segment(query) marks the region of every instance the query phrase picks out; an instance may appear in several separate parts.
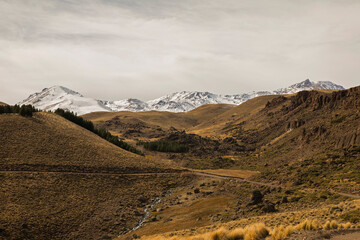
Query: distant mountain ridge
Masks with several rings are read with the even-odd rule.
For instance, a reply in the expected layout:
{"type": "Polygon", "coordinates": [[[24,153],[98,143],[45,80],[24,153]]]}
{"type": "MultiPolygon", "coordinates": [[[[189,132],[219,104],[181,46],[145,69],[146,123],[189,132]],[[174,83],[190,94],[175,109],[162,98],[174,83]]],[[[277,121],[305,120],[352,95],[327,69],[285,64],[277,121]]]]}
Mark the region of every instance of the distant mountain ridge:
{"type": "Polygon", "coordinates": [[[178,92],[166,95],[156,99],[145,102],[137,99],[132,98],[115,101],[107,101],[94,99],[85,97],[77,92],[62,86],[55,86],[43,89],[41,92],[32,94],[26,99],[19,103],[20,105],[25,104],[31,104],[40,109],[47,110],[55,110],[61,108],[72,111],[80,115],[92,112],[101,111],[109,111],[113,112],[120,111],[129,111],[136,112],[156,110],[158,111],[181,112],[186,112],[206,104],[231,104],[238,105],[248,100],[258,96],[271,95],[290,94],[305,90],[344,90],[344,87],[333,83],[329,81],[325,81],[313,82],[308,79],[290,86],[286,88],[282,88],[272,91],[261,91],[231,95],[221,95],[208,92],[188,91],[178,92]]]}

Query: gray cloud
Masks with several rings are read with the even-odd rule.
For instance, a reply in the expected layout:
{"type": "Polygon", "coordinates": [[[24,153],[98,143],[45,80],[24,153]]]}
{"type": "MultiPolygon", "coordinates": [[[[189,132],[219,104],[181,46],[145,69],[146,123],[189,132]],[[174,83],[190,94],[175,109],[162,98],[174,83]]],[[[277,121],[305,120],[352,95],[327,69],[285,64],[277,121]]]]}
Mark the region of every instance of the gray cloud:
{"type": "Polygon", "coordinates": [[[356,0],[337,1],[333,0],[301,1],[275,0],[240,1],[230,0],[185,0],[181,1],[157,0],[84,0],[70,1],[48,0],[0,0],[0,72],[1,80],[0,101],[14,103],[23,99],[31,93],[52,85],[63,85],[78,91],[90,97],[101,99],[119,99],[134,97],[144,100],[157,97],[170,92],[186,90],[196,90],[231,94],[264,89],[268,90],[286,86],[309,77],[315,81],[330,80],[348,87],[359,85],[360,39],[360,2],[356,0]]]}

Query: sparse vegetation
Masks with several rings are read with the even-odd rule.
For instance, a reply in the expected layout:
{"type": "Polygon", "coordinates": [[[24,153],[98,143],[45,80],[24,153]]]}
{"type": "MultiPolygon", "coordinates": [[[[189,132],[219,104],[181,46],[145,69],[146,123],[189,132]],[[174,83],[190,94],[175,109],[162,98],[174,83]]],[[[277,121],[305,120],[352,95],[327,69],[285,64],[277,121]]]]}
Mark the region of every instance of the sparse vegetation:
{"type": "Polygon", "coordinates": [[[127,143],[121,140],[116,136],[112,135],[110,132],[103,128],[98,129],[94,127],[93,123],[91,121],[83,119],[82,117],[78,116],[74,113],[66,110],[61,109],[57,109],[54,113],[61,116],[78,125],[83,127],[88,130],[96,134],[102,138],[125,150],[132,152],[136,154],[144,156],[144,153],[127,143]]]}
{"type": "MultiPolygon", "coordinates": [[[[5,232],[13,231],[19,234],[35,233],[35,228],[30,232],[28,226],[51,226],[37,228],[36,237],[41,240],[43,230],[55,234],[54,239],[68,238],[64,234],[79,226],[82,232],[71,236],[88,236],[86,231],[97,233],[96,237],[106,239],[117,237],[122,232],[120,239],[143,237],[141,239],[253,240],[258,239],[281,240],[303,234],[311,234],[336,229],[347,229],[360,227],[359,201],[349,201],[357,196],[360,189],[360,171],[359,165],[360,151],[359,124],[360,112],[353,106],[359,106],[359,89],[342,94],[318,93],[313,91],[283,98],[269,96],[251,100],[226,112],[212,113],[210,121],[195,110],[190,113],[90,113],[87,120],[71,112],[58,109],[55,114],[43,112],[34,114],[33,118],[22,117],[17,114],[3,114],[0,118],[0,126],[6,126],[0,137],[2,141],[0,165],[2,171],[8,171],[0,175],[1,191],[10,193],[3,196],[0,202],[10,202],[14,199],[21,199],[15,220],[10,220],[12,208],[5,208],[5,214],[0,216],[0,232],[6,222],[15,222],[5,232]],[[131,140],[145,149],[158,152],[147,158],[141,158],[116,147],[143,154],[118,138],[114,133],[131,140]],[[144,209],[160,196],[162,200],[151,209],[142,227],[133,232],[128,232],[143,216],[144,209]],[[173,170],[174,163],[187,168],[207,169],[195,176],[193,171],[173,170]],[[57,235],[55,222],[60,218],[67,223],[57,235]],[[36,217],[22,214],[27,205],[37,213],[36,217]],[[185,186],[178,187],[180,182],[191,175],[185,186]],[[245,173],[229,173],[234,170],[253,170],[245,173]],[[129,175],[143,174],[140,179],[129,175]],[[22,217],[28,222],[22,227],[22,217]],[[169,176],[174,171],[182,174],[169,176]],[[95,125],[88,119],[95,119],[95,125]],[[16,186],[18,178],[22,182],[16,186]]],[[[14,112],[26,115],[27,110],[18,106],[14,109],[4,106],[0,111],[14,112]]]]}
{"type": "Polygon", "coordinates": [[[257,223],[251,224],[243,228],[236,228],[228,231],[225,227],[220,227],[219,229],[206,233],[189,236],[174,236],[170,238],[167,238],[163,236],[147,236],[140,239],[144,240],[161,240],[165,239],[180,240],[243,240],[259,240],[263,239],[276,240],[281,240],[285,239],[295,232],[304,230],[306,231],[310,231],[323,229],[327,230],[340,229],[348,229],[358,227],[348,222],[346,223],[339,223],[335,220],[329,221],[322,225],[316,220],[306,220],[295,226],[292,225],[286,226],[283,225],[277,226],[272,229],[268,227],[263,223],[257,223]]]}
{"type": "Polygon", "coordinates": [[[144,146],[145,149],[153,151],[166,152],[179,153],[183,153],[188,151],[189,149],[187,145],[178,143],[178,142],[166,140],[159,140],[161,141],[145,142],[141,141],[136,144],[144,146]]]}
{"type": "Polygon", "coordinates": [[[353,210],[343,214],[340,216],[344,221],[348,221],[355,224],[356,223],[360,223],[360,208],[353,210]]]}

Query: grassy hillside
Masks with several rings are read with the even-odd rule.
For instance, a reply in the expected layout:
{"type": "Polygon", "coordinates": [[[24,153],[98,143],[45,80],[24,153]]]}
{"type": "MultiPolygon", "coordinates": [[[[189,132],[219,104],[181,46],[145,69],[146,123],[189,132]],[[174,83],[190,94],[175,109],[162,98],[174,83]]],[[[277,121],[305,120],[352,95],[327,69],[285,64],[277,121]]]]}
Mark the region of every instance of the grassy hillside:
{"type": "Polygon", "coordinates": [[[235,105],[219,104],[211,104],[202,106],[189,112],[183,113],[159,112],[158,111],[140,112],[96,112],[83,115],[82,117],[93,122],[98,127],[103,127],[125,138],[149,139],[156,138],[166,135],[168,131],[174,128],[180,130],[186,130],[216,116],[233,108],[235,105]]]}
{"type": "Polygon", "coordinates": [[[219,112],[212,117],[214,118],[208,118],[204,121],[197,125],[187,130],[192,133],[197,134],[204,136],[217,136],[225,134],[223,130],[230,125],[235,125],[249,119],[265,107],[266,103],[271,100],[278,96],[262,96],[252,99],[251,99],[240,105],[232,108],[225,111],[223,113],[219,112]]]}
{"type": "Polygon", "coordinates": [[[171,166],[164,162],[157,162],[144,158],[121,149],[83,128],[66,120],[61,117],[51,113],[35,113],[33,117],[23,117],[17,114],[6,114],[0,115],[0,123],[1,129],[0,140],[3,144],[0,145],[1,158],[0,156],[1,169],[32,169],[70,171],[94,171],[126,173],[137,172],[153,172],[166,171],[171,166]]]}
{"type": "Polygon", "coordinates": [[[30,117],[24,117],[17,114],[0,114],[0,239],[106,239],[113,238],[132,229],[144,215],[144,208],[158,197],[166,193],[171,189],[187,184],[192,181],[193,176],[178,177],[180,173],[165,161],[153,161],[121,149],[83,128],[55,114],[39,112],[30,117]]]}

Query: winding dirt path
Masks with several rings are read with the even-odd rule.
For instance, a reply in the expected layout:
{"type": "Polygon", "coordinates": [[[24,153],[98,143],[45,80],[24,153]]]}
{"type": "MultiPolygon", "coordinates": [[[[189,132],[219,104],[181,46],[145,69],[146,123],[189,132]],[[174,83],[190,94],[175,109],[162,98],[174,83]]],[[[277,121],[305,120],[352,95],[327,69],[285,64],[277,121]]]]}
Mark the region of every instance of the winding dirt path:
{"type": "MultiPolygon", "coordinates": [[[[253,181],[247,179],[242,177],[224,175],[212,173],[207,173],[191,169],[187,169],[186,171],[162,172],[132,173],[117,173],[95,172],[82,172],[60,171],[40,171],[28,170],[30,171],[22,170],[1,170],[0,173],[43,173],[60,174],[58,173],[65,174],[83,174],[96,175],[131,176],[139,176],[160,175],[171,175],[185,173],[191,173],[196,175],[220,179],[235,179],[251,184],[260,186],[264,186],[276,188],[279,187],[283,187],[282,185],[253,181]]],[[[352,194],[333,191],[331,191],[332,193],[356,199],[360,199],[359,195],[352,194]]],[[[322,190],[321,188],[316,190],[322,190]]]]}
{"type": "Polygon", "coordinates": [[[159,175],[165,175],[180,174],[184,172],[175,172],[177,171],[171,172],[156,172],[132,173],[117,173],[97,172],[86,172],[58,171],[40,171],[28,170],[30,171],[24,170],[2,170],[0,173],[30,173],[28,174],[35,173],[41,173],[60,174],[77,174],[96,175],[108,175],[127,176],[140,176],[159,175]]]}
{"type": "Polygon", "coordinates": [[[191,170],[190,172],[197,175],[204,176],[221,179],[235,179],[248,183],[256,185],[272,187],[281,187],[281,185],[279,185],[267,183],[260,182],[248,180],[246,179],[241,177],[231,176],[222,175],[218,174],[201,172],[202,171],[191,170]]]}

